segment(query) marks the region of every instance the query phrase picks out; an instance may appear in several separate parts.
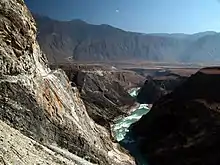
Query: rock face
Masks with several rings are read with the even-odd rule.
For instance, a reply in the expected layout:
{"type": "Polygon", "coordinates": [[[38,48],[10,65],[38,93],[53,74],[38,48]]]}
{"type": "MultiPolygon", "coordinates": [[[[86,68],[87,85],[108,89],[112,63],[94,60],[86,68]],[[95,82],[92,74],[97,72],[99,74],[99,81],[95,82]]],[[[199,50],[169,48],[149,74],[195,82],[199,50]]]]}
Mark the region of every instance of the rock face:
{"type": "Polygon", "coordinates": [[[144,86],[140,89],[138,94],[137,97],[137,101],[142,104],[146,103],[147,104],[151,104],[153,103],[161,97],[167,94],[167,92],[161,85],[157,85],[155,81],[154,81],[152,77],[149,76],[145,82],[144,86]]]}
{"type": "Polygon", "coordinates": [[[65,150],[59,149],[58,147],[54,146],[44,146],[35,141],[34,140],[27,137],[22,134],[17,130],[12,128],[11,127],[0,120],[0,164],[17,164],[21,165],[28,164],[40,164],[69,165],[92,165],[92,163],[90,163],[75,155],[65,150]]]}
{"type": "Polygon", "coordinates": [[[79,89],[81,98],[82,98],[86,106],[87,111],[90,117],[97,123],[104,126],[110,130],[110,123],[117,117],[123,115],[128,115],[130,108],[134,104],[135,100],[130,96],[126,90],[130,88],[135,86],[139,86],[144,79],[145,78],[133,72],[114,69],[108,67],[100,66],[88,66],[84,65],[82,66],[70,64],[71,65],[59,65],[66,73],[73,84],[75,86],[79,89]]]}
{"type": "Polygon", "coordinates": [[[36,40],[36,29],[35,22],[27,8],[22,0],[1,0],[0,3],[0,88],[0,120],[20,131],[26,136],[39,142],[43,145],[56,145],[69,151],[93,163],[104,164],[134,164],[133,160],[130,156],[125,154],[117,149],[117,145],[111,142],[110,137],[107,130],[96,124],[88,115],[84,104],[79,95],[78,89],[72,87],[67,77],[62,70],[50,70],[47,65],[47,61],[45,57],[42,53],[36,40]]]}
{"type": "Polygon", "coordinates": [[[220,142],[219,138],[220,132],[219,126],[220,115],[219,111],[220,103],[219,95],[220,89],[219,82],[220,84],[220,68],[205,68],[193,75],[185,82],[171,93],[163,97],[156,102],[150,112],[140,120],[132,127],[132,131],[139,143],[139,148],[146,157],[151,165],[206,165],[216,165],[220,163],[220,151],[219,153],[220,142]]]}
{"type": "Polygon", "coordinates": [[[98,124],[104,125],[108,124],[112,121],[117,117],[121,115],[125,115],[128,113],[129,107],[133,105],[135,101],[123,88],[120,84],[115,81],[114,81],[107,76],[104,72],[105,71],[83,72],[79,71],[79,73],[78,71],[73,79],[73,82],[75,82],[77,86],[80,90],[81,96],[82,97],[87,108],[88,113],[90,117],[94,119],[98,124]]]}
{"type": "Polygon", "coordinates": [[[187,78],[179,75],[173,74],[167,74],[169,75],[156,76],[154,77],[148,76],[146,81],[142,88],[140,90],[137,97],[138,102],[142,103],[142,104],[146,103],[147,104],[152,104],[163,96],[169,93],[174,90],[177,86],[181,85],[187,78]]]}

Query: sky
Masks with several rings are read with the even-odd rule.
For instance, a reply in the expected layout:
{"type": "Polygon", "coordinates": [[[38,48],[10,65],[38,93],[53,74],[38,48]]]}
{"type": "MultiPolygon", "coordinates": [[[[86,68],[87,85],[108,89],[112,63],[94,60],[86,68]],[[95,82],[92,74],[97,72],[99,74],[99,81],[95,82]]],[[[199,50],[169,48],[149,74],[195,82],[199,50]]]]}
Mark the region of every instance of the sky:
{"type": "Polygon", "coordinates": [[[220,0],[25,0],[28,7],[32,12],[47,16],[57,20],[66,20],[81,19],[92,24],[107,24],[129,31],[145,33],[187,33],[189,34],[206,31],[220,31],[220,0]]]}

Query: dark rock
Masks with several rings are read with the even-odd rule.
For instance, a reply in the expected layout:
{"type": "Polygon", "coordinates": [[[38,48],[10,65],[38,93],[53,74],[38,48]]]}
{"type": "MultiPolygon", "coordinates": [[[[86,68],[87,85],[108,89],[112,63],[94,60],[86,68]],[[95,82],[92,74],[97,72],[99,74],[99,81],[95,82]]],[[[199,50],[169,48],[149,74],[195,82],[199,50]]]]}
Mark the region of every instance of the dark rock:
{"type": "Polygon", "coordinates": [[[98,123],[106,121],[105,124],[107,124],[111,121],[112,121],[117,117],[119,116],[128,114],[129,106],[133,105],[135,101],[123,88],[119,83],[111,79],[106,75],[101,75],[94,73],[86,73],[78,72],[77,77],[76,85],[80,88],[81,88],[81,96],[86,104],[87,109],[88,113],[90,116],[92,118],[98,123]]]}
{"type": "Polygon", "coordinates": [[[138,102],[142,104],[146,103],[147,104],[151,104],[155,102],[157,100],[162,96],[163,96],[167,93],[164,88],[163,88],[155,83],[153,79],[150,77],[148,77],[148,78],[145,82],[144,86],[140,89],[138,94],[137,97],[138,102]]]}
{"type": "Polygon", "coordinates": [[[183,77],[175,74],[171,74],[159,76],[158,77],[158,74],[153,77],[149,76],[148,76],[146,81],[142,88],[140,90],[137,97],[138,102],[142,103],[151,104],[152,104],[160,98],[165,95],[169,93],[174,90],[177,86],[181,85],[187,78],[188,77],[183,77]]]}
{"type": "Polygon", "coordinates": [[[138,75],[133,72],[129,71],[117,70],[113,70],[106,67],[98,67],[92,66],[89,67],[85,65],[81,66],[75,64],[69,64],[68,66],[58,65],[65,71],[72,82],[73,86],[75,85],[80,91],[80,95],[84,102],[86,106],[87,111],[90,117],[97,123],[104,126],[110,131],[110,123],[117,117],[124,115],[128,115],[131,106],[133,106],[136,100],[130,96],[126,90],[130,88],[139,86],[144,79],[142,76],[138,75]]]}
{"type": "Polygon", "coordinates": [[[134,135],[139,143],[139,148],[148,160],[150,165],[216,165],[220,163],[220,154],[219,150],[220,144],[220,121],[220,112],[219,114],[220,100],[219,96],[220,90],[219,82],[220,83],[220,68],[205,68],[193,75],[185,82],[171,93],[159,99],[154,105],[150,112],[139,120],[139,121],[132,126],[132,131],[134,135]]]}

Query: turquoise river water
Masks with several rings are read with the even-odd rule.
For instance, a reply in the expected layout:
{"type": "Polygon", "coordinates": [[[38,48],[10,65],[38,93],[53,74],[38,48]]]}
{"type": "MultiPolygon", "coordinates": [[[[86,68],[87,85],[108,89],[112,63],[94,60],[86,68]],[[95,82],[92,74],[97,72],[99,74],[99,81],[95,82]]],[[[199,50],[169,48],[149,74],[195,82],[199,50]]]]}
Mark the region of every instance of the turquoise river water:
{"type": "MultiPolygon", "coordinates": [[[[140,104],[138,108],[132,112],[129,116],[116,120],[114,125],[112,125],[112,131],[114,136],[119,143],[125,148],[130,151],[131,155],[132,155],[135,157],[137,165],[148,165],[147,161],[144,158],[137,149],[137,143],[129,134],[129,128],[131,125],[132,124],[138,121],[143,115],[147,114],[150,110],[150,109],[147,104],[140,104]]],[[[132,97],[136,97],[140,88],[134,88],[130,90],[129,93],[132,97]]]]}

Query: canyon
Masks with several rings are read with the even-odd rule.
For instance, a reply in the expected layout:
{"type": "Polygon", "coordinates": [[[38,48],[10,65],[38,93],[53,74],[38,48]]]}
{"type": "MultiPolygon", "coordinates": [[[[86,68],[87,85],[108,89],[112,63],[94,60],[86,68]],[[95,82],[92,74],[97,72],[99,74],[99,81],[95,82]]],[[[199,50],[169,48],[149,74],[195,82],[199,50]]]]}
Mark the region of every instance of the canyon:
{"type": "MultiPolygon", "coordinates": [[[[204,61],[208,58],[206,50],[215,50],[211,60],[218,55],[218,33],[210,32],[193,35],[167,34],[157,34],[147,35],[128,32],[106,25],[90,25],[80,20],[67,22],[61,22],[33,14],[28,9],[23,0],[0,0],[0,7],[0,141],[0,164],[55,164],[90,165],[94,164],[105,165],[210,165],[216,165],[220,163],[219,140],[219,105],[220,81],[219,77],[220,71],[219,67],[203,67],[207,65],[172,62],[153,62],[149,60],[159,61],[171,52],[170,45],[182,49],[182,43],[188,41],[193,44],[186,49],[186,54],[191,51],[196,56],[184,56],[186,61],[197,60],[197,54],[201,54],[204,61]],[[72,26],[77,30],[83,30],[80,34],[72,30],[72,26]],[[198,49],[202,42],[202,49],[198,49]],[[72,39],[68,38],[70,32],[72,39]],[[140,55],[136,59],[136,54],[140,55]]],[[[177,57],[171,56],[170,60],[175,61],[177,57]]]]}

